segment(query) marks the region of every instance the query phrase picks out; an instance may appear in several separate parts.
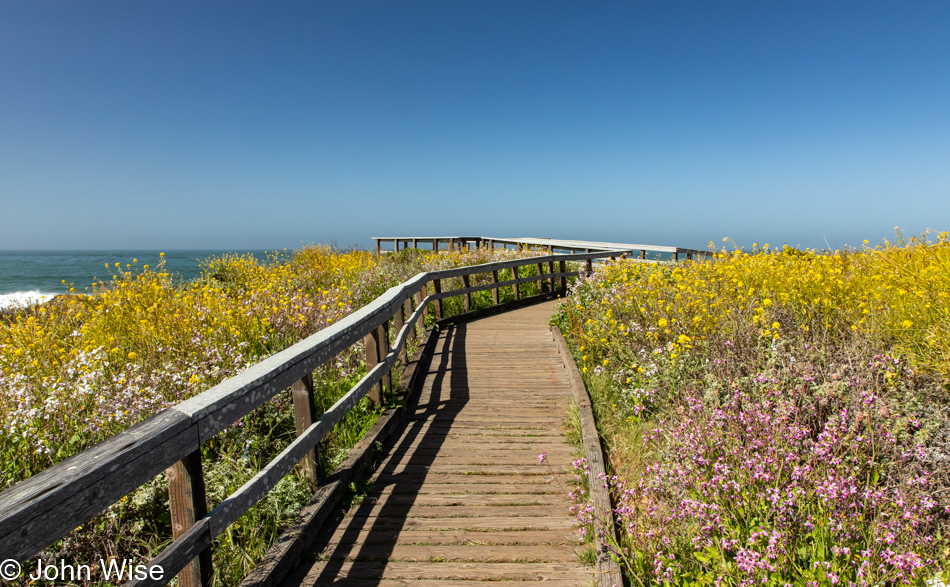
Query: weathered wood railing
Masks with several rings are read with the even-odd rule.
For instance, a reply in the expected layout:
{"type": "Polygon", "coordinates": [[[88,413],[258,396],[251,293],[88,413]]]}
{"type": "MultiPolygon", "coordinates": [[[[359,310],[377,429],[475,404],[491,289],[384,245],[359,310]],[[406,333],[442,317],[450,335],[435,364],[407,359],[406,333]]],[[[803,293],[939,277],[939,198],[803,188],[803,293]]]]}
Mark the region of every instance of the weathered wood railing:
{"type": "Polygon", "coordinates": [[[680,247],[640,244],[601,242],[526,237],[516,238],[504,238],[477,236],[456,236],[418,237],[373,237],[377,253],[383,252],[382,243],[392,243],[394,252],[404,248],[417,248],[425,243],[437,252],[443,244],[448,250],[486,247],[493,250],[497,245],[503,248],[513,246],[520,250],[530,247],[546,249],[549,254],[553,254],[557,251],[576,253],[574,252],[638,251],[640,259],[645,259],[648,253],[652,253],[669,255],[674,261],[683,256],[688,259],[712,255],[709,251],[680,247]]]}
{"type": "Polygon", "coordinates": [[[0,493],[0,559],[25,561],[162,472],[168,476],[174,540],[147,567],[162,569],[162,578],[130,582],[126,585],[163,585],[178,573],[182,587],[208,585],[211,574],[211,543],[300,463],[304,474],[317,485],[317,444],[366,394],[379,403],[381,387],[390,385],[390,371],[405,357],[407,341],[420,335],[425,315],[432,308],[436,318],[442,318],[442,299],[462,295],[464,310],[472,308],[471,294],[492,289],[493,304],[499,304],[498,288],[513,287],[515,297],[521,298],[521,285],[537,280],[550,292],[566,290],[566,279],[580,272],[567,270],[568,261],[584,261],[589,273],[592,260],[620,256],[626,252],[614,250],[605,252],[539,256],[419,274],[387,292],[341,321],[268,358],[216,386],[149,419],[0,493]],[[207,513],[200,446],[286,388],[292,388],[297,438],[260,472],[207,513]],[[366,346],[367,372],[351,390],[319,417],[314,410],[312,372],[342,351],[362,341],[366,346]],[[464,287],[444,292],[444,281],[460,277],[464,287]],[[473,275],[490,275],[491,282],[471,286],[473,275]],[[500,271],[512,271],[512,278],[499,282],[500,271]],[[520,276],[520,269],[533,266],[537,272],[520,276]],[[391,323],[396,333],[391,345],[389,331],[391,323]]]}

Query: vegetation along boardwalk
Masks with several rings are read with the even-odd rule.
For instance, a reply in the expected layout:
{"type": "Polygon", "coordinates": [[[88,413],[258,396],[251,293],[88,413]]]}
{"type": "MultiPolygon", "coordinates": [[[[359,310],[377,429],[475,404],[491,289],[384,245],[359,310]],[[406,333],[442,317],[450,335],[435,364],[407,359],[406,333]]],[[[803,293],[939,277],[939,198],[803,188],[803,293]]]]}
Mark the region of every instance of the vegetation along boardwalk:
{"type": "MultiPolygon", "coordinates": [[[[271,587],[293,577],[298,583],[399,584],[406,581],[420,587],[431,581],[544,580],[563,585],[589,583],[572,541],[566,492],[549,472],[567,466],[572,452],[563,442],[562,424],[571,390],[583,389],[572,360],[561,362],[561,338],[547,329],[552,300],[567,293],[568,278],[591,274],[593,263],[620,257],[643,257],[647,246],[567,241],[490,239],[489,246],[514,244],[526,254],[522,258],[422,272],[395,286],[338,321],[201,392],[0,492],[0,560],[34,565],[44,550],[161,474],[166,478],[172,537],[150,561],[143,561],[148,576],[130,578],[125,587],[159,587],[177,577],[179,587],[211,587],[219,570],[214,564],[215,541],[289,475],[303,474],[315,491],[295,526],[283,535],[244,578],[243,586],[271,587]],[[206,492],[204,445],[289,388],[297,437],[239,487],[212,502],[206,492]],[[317,446],[365,398],[377,406],[383,402],[383,388],[411,404],[390,406],[330,476],[322,477],[317,446]],[[314,398],[314,372],[345,352],[365,353],[366,371],[333,405],[319,413],[314,398]],[[328,531],[326,523],[350,484],[360,480],[387,441],[390,455],[373,475],[372,491],[338,528],[328,531]],[[316,564],[296,564],[307,550],[318,555],[316,564]],[[443,315],[443,302],[454,308],[452,319],[443,315]],[[402,374],[396,387],[391,372],[398,367],[402,374]],[[546,452],[549,465],[537,461],[546,452]]],[[[599,460],[600,449],[588,403],[579,400],[588,464],[599,460]]],[[[607,586],[619,583],[619,574],[598,542],[596,581],[607,586]]],[[[605,498],[595,509],[610,512],[605,498]]],[[[458,237],[452,246],[471,246],[458,237]]]]}
{"type": "Polygon", "coordinates": [[[474,581],[544,581],[552,585],[587,585],[590,578],[578,558],[579,545],[569,517],[570,498],[551,471],[565,472],[572,459],[572,448],[565,442],[564,423],[572,393],[571,383],[548,324],[555,302],[547,302],[490,317],[450,326],[441,332],[418,401],[410,406],[386,458],[373,475],[371,489],[362,502],[352,507],[337,529],[329,529],[315,547],[316,563],[302,565],[286,586],[341,585],[475,585],[474,581]],[[541,453],[546,453],[546,464],[538,463],[541,453]]]}

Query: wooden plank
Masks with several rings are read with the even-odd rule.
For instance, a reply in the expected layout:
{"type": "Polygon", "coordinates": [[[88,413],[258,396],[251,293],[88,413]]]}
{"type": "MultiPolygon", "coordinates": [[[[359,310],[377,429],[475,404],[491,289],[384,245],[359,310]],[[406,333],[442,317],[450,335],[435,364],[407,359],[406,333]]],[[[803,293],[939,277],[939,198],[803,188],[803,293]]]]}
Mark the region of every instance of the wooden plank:
{"type": "Polygon", "coordinates": [[[507,494],[420,494],[391,493],[366,496],[369,502],[387,506],[457,507],[473,508],[511,506],[564,506],[563,496],[559,494],[531,494],[527,493],[507,494]]]}
{"type": "Polygon", "coordinates": [[[435,448],[458,449],[469,447],[473,450],[480,450],[483,446],[496,448],[501,447],[531,447],[540,448],[539,453],[559,440],[559,436],[543,437],[505,436],[491,436],[461,435],[441,433],[436,429],[427,434],[404,436],[396,441],[397,450],[405,448],[423,448],[430,447],[435,448]]]}
{"type": "Polygon", "coordinates": [[[328,539],[328,545],[347,544],[390,544],[413,545],[427,544],[434,545],[506,545],[510,546],[525,545],[573,545],[578,543],[578,535],[576,531],[565,529],[521,530],[502,531],[477,529],[467,530],[416,530],[393,528],[377,529],[370,523],[365,526],[347,527],[338,528],[328,539]]]}
{"type": "Polygon", "coordinates": [[[548,443],[545,450],[539,450],[534,446],[525,447],[516,443],[501,444],[487,443],[477,445],[468,445],[472,447],[465,451],[466,441],[456,441],[451,443],[437,442],[428,445],[410,444],[399,448],[388,453],[390,459],[397,461],[409,456],[448,459],[473,459],[491,459],[491,463],[505,463],[518,464],[525,462],[533,462],[543,451],[551,458],[565,458],[570,459],[574,453],[574,448],[562,442],[557,441],[548,443]]]}
{"type": "Polygon", "coordinates": [[[421,517],[408,518],[387,516],[352,516],[343,520],[343,527],[361,528],[368,527],[383,530],[439,531],[514,531],[573,530],[572,522],[568,516],[552,517],[519,517],[515,518],[508,516],[450,517],[435,517],[431,518],[421,517]]]}
{"type": "Polygon", "coordinates": [[[547,545],[525,544],[516,547],[480,544],[450,545],[359,544],[338,544],[332,545],[323,551],[322,556],[331,560],[362,561],[396,560],[402,562],[465,562],[488,563],[515,562],[557,562],[561,563],[576,562],[577,556],[573,545],[547,545]]]}
{"type": "Polygon", "coordinates": [[[587,584],[587,574],[574,563],[551,563],[543,565],[528,563],[509,563],[477,564],[455,563],[422,564],[418,563],[389,561],[383,562],[373,562],[369,561],[337,563],[333,561],[323,561],[312,564],[294,583],[300,585],[313,585],[321,576],[326,567],[332,567],[331,576],[338,576],[350,579],[391,580],[396,579],[415,580],[478,580],[482,586],[488,581],[541,581],[572,580],[575,587],[587,584]]]}
{"type": "Polygon", "coordinates": [[[433,422],[417,421],[411,423],[412,429],[422,432],[437,430],[443,430],[454,435],[463,435],[485,437],[519,438],[526,437],[539,438],[554,437],[559,438],[563,437],[563,433],[560,429],[556,430],[535,427],[529,428],[506,427],[502,428],[495,426],[466,426],[459,424],[449,426],[441,422],[433,422]]]}
{"type": "MultiPolygon", "coordinates": [[[[338,578],[326,581],[320,578],[315,585],[329,585],[345,587],[485,587],[485,581],[473,580],[456,580],[434,579],[423,580],[389,579],[385,578],[381,579],[338,578]]],[[[558,579],[543,579],[546,587],[575,587],[586,584],[583,579],[574,578],[558,579]]],[[[507,581],[506,586],[518,585],[523,582],[507,581]]]]}
{"type": "MultiPolygon", "coordinates": [[[[538,468],[537,456],[543,451],[538,451],[519,459],[507,459],[503,461],[493,460],[487,456],[477,454],[469,455],[464,453],[450,454],[423,457],[423,456],[399,458],[391,459],[390,466],[398,467],[403,464],[410,465],[420,465],[428,467],[432,470],[455,466],[471,469],[482,467],[511,467],[530,472],[532,467],[538,468]]],[[[558,468],[568,466],[573,459],[572,454],[565,457],[551,455],[548,460],[553,467],[558,468]]]]}
{"type": "Polygon", "coordinates": [[[479,478],[479,484],[468,480],[464,485],[443,483],[435,484],[427,484],[420,481],[416,483],[393,483],[387,484],[378,482],[373,485],[373,490],[368,496],[375,497],[391,494],[401,494],[424,495],[434,494],[449,495],[476,495],[487,494],[499,495],[506,494],[563,495],[563,490],[555,482],[547,482],[543,483],[535,481],[531,484],[494,482],[489,483],[479,478]]]}
{"type": "Polygon", "coordinates": [[[418,473],[441,474],[445,473],[449,474],[482,475],[494,475],[509,474],[531,476],[531,475],[544,476],[547,472],[538,467],[536,463],[520,465],[494,464],[488,465],[480,465],[444,464],[436,463],[431,465],[408,463],[398,463],[387,466],[383,469],[387,474],[418,473]]]}

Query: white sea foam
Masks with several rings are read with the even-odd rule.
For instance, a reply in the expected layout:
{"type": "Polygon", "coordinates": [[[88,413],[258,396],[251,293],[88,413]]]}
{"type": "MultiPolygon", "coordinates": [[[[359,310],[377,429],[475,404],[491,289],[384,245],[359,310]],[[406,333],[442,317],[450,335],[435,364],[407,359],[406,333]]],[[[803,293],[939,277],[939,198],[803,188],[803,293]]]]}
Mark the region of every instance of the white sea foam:
{"type": "Polygon", "coordinates": [[[23,291],[6,294],[0,294],[0,310],[10,308],[25,307],[33,304],[47,302],[58,294],[49,294],[34,290],[32,291],[23,291]]]}

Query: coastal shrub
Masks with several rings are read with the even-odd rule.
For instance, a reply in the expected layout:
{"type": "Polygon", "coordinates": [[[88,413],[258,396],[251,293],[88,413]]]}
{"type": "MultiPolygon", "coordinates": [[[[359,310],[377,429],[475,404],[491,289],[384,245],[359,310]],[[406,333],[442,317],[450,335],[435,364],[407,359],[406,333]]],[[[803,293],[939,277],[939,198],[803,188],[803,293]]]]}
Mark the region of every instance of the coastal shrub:
{"type": "Polygon", "coordinates": [[[714,258],[669,265],[624,260],[607,264],[573,288],[558,315],[589,385],[613,470],[604,483],[612,489],[621,541],[612,546],[633,585],[666,583],[736,585],[769,584],[923,584],[950,570],[950,421],[947,394],[950,389],[950,319],[950,240],[944,233],[855,250],[833,251],[756,248],[750,252],[716,251],[714,258]]]}

